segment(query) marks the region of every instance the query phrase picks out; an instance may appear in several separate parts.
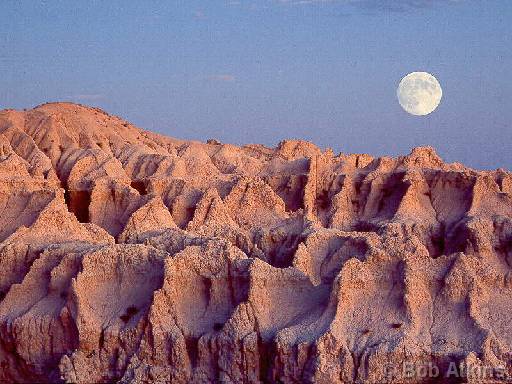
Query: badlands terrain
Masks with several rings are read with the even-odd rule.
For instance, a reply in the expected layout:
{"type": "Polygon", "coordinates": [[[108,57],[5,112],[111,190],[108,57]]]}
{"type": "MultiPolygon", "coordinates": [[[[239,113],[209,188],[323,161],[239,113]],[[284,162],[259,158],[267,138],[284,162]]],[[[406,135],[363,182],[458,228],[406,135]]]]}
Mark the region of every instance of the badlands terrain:
{"type": "MultiPolygon", "coordinates": [[[[452,366],[489,368],[487,382],[512,375],[512,175],[503,170],[477,171],[460,164],[445,164],[431,147],[416,148],[407,156],[395,158],[337,154],[303,141],[282,141],[275,149],[258,145],[234,146],[210,140],[206,143],[184,141],[151,133],[98,109],[67,103],[50,103],[25,111],[0,111],[0,382],[147,383],[420,383],[425,376],[402,368],[405,364],[432,365],[442,372],[424,380],[445,381],[441,376],[452,366]]],[[[454,383],[467,380],[452,375],[454,383]]]]}

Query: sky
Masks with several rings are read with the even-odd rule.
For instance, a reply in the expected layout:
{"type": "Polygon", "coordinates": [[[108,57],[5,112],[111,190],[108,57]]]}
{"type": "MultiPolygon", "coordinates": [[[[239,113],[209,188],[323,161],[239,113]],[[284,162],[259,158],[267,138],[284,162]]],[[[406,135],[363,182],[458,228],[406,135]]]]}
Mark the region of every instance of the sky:
{"type": "Polygon", "coordinates": [[[30,108],[49,101],[71,101],[100,107],[141,127],[178,138],[205,141],[210,138],[233,144],[258,143],[274,146],[283,139],[304,139],[337,152],[395,156],[409,153],[412,147],[431,144],[445,161],[458,161],[478,169],[512,168],[512,0],[206,0],[129,2],[122,0],[75,2],[52,0],[2,0],[0,31],[0,108],[30,108]],[[399,105],[395,91],[402,77],[413,71],[425,71],[435,75],[443,89],[443,98],[438,108],[428,116],[410,116],[399,105]]]}

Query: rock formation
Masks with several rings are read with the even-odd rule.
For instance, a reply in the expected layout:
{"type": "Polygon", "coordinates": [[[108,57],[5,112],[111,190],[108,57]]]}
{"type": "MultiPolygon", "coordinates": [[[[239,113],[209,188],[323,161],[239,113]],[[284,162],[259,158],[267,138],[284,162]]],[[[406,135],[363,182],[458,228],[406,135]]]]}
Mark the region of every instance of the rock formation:
{"type": "Polygon", "coordinates": [[[430,147],[415,148],[408,156],[396,158],[335,154],[303,141],[284,141],[273,149],[258,145],[238,147],[210,140],[206,143],[182,141],[147,132],[101,110],[68,103],[50,103],[25,111],[0,111],[0,382],[147,383],[413,383],[442,378],[454,364],[469,381],[481,380],[477,373],[484,370],[487,382],[512,377],[512,175],[504,170],[477,171],[458,164],[445,164],[430,147]],[[411,368],[439,368],[428,377],[411,368]]]}

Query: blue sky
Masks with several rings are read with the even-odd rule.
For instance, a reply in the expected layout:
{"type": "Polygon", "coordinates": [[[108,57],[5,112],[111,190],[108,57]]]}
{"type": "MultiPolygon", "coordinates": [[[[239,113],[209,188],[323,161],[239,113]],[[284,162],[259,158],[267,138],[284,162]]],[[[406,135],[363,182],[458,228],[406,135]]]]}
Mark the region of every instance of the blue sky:
{"type": "Polygon", "coordinates": [[[405,154],[416,145],[432,145],[446,161],[460,161],[477,168],[512,168],[512,0],[340,0],[140,1],[24,1],[4,0],[1,5],[2,19],[0,26],[0,108],[28,108],[47,101],[73,101],[97,106],[127,119],[144,128],[181,138],[203,140],[213,138],[236,144],[255,142],[273,145],[285,138],[305,139],[338,152],[363,152],[378,155],[405,154]],[[443,100],[435,112],[425,117],[412,116],[405,113],[397,102],[396,87],[403,76],[412,71],[426,71],[435,75],[443,87],[443,100]]]}

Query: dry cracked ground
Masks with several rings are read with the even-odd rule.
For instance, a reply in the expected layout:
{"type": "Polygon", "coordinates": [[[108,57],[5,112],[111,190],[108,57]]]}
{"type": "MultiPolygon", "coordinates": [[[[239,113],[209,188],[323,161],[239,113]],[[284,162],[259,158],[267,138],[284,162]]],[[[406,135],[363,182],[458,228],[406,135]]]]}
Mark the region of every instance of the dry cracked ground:
{"type": "Polygon", "coordinates": [[[303,141],[284,141],[275,148],[253,145],[238,147],[210,140],[206,143],[183,141],[147,132],[101,110],[68,103],[50,103],[26,111],[4,110],[0,114],[0,382],[149,383],[343,383],[420,382],[424,379],[397,368],[404,363],[430,363],[445,371],[453,362],[459,367],[494,367],[493,376],[512,374],[512,175],[503,170],[477,171],[457,163],[445,164],[430,147],[415,148],[409,155],[396,158],[335,154],[303,141]]]}

